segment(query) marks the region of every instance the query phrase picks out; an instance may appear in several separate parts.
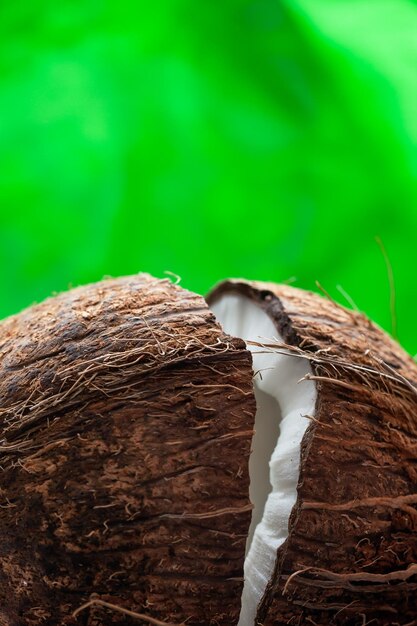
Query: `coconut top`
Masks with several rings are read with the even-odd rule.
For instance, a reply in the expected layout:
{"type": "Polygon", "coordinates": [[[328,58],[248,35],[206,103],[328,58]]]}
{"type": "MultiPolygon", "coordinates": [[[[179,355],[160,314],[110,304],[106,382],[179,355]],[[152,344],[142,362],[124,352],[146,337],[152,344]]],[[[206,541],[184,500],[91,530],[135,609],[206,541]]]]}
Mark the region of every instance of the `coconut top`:
{"type": "Polygon", "coordinates": [[[219,354],[223,351],[244,348],[243,342],[225,337],[201,296],[185,290],[167,280],[160,280],[143,273],[135,276],[107,280],[59,294],[6,319],[0,323],[0,360],[3,373],[0,380],[1,415],[6,421],[13,416],[13,422],[6,429],[6,433],[51,412],[55,413],[73,404],[79,404],[102,389],[103,394],[120,386],[121,378],[127,389],[131,373],[135,378],[158,372],[161,368],[174,367],[176,363],[219,354]]]}
{"type": "Polygon", "coordinates": [[[211,304],[227,293],[237,293],[255,301],[274,321],[285,342],[293,346],[298,346],[309,352],[316,352],[322,349],[340,357],[350,363],[357,363],[374,368],[379,364],[389,375],[391,367],[398,375],[403,375],[409,381],[417,384],[417,365],[410,355],[388,334],[363,313],[349,309],[334,301],[309,291],[296,288],[292,286],[258,281],[249,281],[242,279],[231,279],[220,283],[209,293],[208,300],[211,304]]]}

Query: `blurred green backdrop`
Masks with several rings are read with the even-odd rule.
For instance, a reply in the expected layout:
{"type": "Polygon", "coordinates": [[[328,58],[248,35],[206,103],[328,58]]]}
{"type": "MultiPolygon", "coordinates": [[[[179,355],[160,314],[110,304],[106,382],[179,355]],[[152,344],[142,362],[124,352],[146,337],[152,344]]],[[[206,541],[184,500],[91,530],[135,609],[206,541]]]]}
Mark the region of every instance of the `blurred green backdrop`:
{"type": "Polygon", "coordinates": [[[336,298],[345,303],[336,286],[340,285],[366,313],[390,331],[390,293],[384,259],[374,237],[380,235],[395,273],[399,339],[411,353],[417,353],[415,267],[417,228],[417,5],[410,0],[197,0],[168,0],[150,3],[121,0],[107,3],[96,0],[15,0],[0,7],[0,286],[1,292],[0,315],[6,315],[71,285],[141,270],[163,276],[166,269],[180,275],[184,286],[204,293],[215,281],[228,276],[281,280],[296,277],[296,286],[315,289],[316,278],[336,298]]]}

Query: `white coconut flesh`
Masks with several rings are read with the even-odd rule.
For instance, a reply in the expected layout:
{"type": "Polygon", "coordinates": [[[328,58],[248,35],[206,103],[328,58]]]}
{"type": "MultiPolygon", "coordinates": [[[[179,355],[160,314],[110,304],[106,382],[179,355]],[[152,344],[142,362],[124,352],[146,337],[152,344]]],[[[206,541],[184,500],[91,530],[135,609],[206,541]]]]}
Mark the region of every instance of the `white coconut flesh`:
{"type": "MultiPolygon", "coordinates": [[[[247,543],[244,567],[244,584],[240,617],[238,626],[254,626],[258,606],[273,573],[278,549],[288,536],[288,522],[291,511],[296,501],[299,474],[301,441],[310,422],[307,416],[314,416],[317,392],[314,380],[299,381],[312,371],[307,360],[248,344],[253,356],[254,388],[257,404],[252,450],[249,462],[250,484],[250,498],[254,506],[247,543]]],[[[226,294],[212,304],[211,308],[225,331],[232,336],[239,337],[248,342],[252,341],[265,344],[283,341],[270,317],[250,299],[237,294],[226,294]]]]}

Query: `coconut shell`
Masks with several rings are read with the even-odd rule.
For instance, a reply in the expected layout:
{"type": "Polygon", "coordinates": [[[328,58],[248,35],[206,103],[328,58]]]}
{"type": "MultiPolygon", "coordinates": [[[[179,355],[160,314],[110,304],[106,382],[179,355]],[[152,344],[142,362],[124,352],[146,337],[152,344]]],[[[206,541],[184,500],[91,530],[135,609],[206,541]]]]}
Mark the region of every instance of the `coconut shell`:
{"type": "Polygon", "coordinates": [[[230,626],[238,621],[245,547],[251,512],[248,494],[248,459],[253,431],[255,404],[252,388],[251,357],[243,341],[225,336],[202,298],[168,282],[143,275],[105,281],[61,294],[0,323],[0,626],[138,624],[138,619],[112,608],[106,609],[100,602],[177,624],[230,626]],[[73,612],[93,595],[93,602],[74,616],[73,612]]]}
{"type": "Polygon", "coordinates": [[[274,576],[259,607],[257,623],[264,626],[325,624],[410,626],[417,623],[417,369],[413,360],[386,334],[363,315],[346,309],[317,295],[286,286],[237,280],[223,283],[211,293],[209,303],[227,293],[238,293],[251,299],[269,315],[287,346],[283,349],[298,358],[309,358],[318,393],[315,413],[302,441],[297,500],[289,520],[289,537],[278,550],[274,576]]]}

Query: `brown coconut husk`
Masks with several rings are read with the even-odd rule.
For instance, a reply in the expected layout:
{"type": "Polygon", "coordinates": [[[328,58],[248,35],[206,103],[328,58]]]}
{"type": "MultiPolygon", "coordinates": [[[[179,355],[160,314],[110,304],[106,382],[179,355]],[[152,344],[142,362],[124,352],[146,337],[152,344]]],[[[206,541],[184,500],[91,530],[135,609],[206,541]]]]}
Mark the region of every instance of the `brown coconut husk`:
{"type": "Polygon", "coordinates": [[[248,491],[248,463],[255,409],[252,385],[251,357],[243,341],[225,336],[202,298],[170,283],[143,274],[78,288],[48,300],[0,323],[0,626],[137,624],[140,615],[175,624],[230,626],[238,621],[245,545],[251,513],[248,491]]]}
{"type": "MultiPolygon", "coordinates": [[[[169,283],[143,275],[79,287],[0,323],[0,426],[1,430],[0,513],[0,626],[24,626],[37,624],[99,626],[110,624],[165,623],[195,626],[236,624],[239,612],[244,552],[250,517],[247,469],[254,415],[251,358],[242,341],[225,336],[201,298],[169,283]]],[[[234,290],[255,300],[274,320],[285,344],[265,340],[264,350],[280,350],[310,360],[319,395],[316,410],[302,444],[298,498],[290,519],[288,539],[278,551],[275,573],[258,610],[258,623],[267,626],[285,624],[410,625],[416,621],[417,550],[416,397],[416,364],[386,335],[365,318],[314,295],[284,286],[232,280],[216,289],[211,299],[234,290]]]]}
{"type": "Polygon", "coordinates": [[[417,623],[417,369],[413,360],[387,335],[360,313],[350,311],[316,295],[287,286],[234,280],[220,284],[209,297],[209,303],[227,293],[238,293],[255,301],[273,320],[285,343],[265,341],[265,350],[280,350],[310,361],[318,392],[316,410],[302,442],[300,472],[296,502],[289,521],[289,537],[278,550],[274,575],[259,607],[257,623],[266,626],[324,624],[412,626],[417,623]]]}

